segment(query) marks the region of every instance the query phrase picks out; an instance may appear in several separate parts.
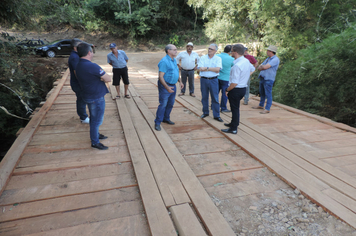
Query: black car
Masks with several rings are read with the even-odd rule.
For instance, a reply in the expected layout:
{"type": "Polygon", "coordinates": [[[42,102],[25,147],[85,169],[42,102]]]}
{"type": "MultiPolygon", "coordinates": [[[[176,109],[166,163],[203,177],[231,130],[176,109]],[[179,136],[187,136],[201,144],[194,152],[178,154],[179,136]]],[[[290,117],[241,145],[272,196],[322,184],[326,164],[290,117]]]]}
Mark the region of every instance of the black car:
{"type": "Polygon", "coordinates": [[[47,44],[48,44],[48,42],[40,39],[26,39],[24,40],[23,40],[16,44],[19,48],[27,50],[27,49],[32,50],[30,49],[35,49],[36,47],[41,46],[47,44]]]}
{"type": "MultiPolygon", "coordinates": [[[[57,55],[70,55],[71,52],[73,48],[72,49],[71,42],[73,40],[69,39],[65,39],[63,40],[59,40],[55,41],[43,46],[37,47],[35,50],[37,55],[46,56],[51,58],[56,56],[57,55]]],[[[92,47],[94,54],[95,52],[95,46],[92,44],[86,43],[88,44],[92,47]]],[[[87,42],[82,42],[85,43],[87,42]]]]}

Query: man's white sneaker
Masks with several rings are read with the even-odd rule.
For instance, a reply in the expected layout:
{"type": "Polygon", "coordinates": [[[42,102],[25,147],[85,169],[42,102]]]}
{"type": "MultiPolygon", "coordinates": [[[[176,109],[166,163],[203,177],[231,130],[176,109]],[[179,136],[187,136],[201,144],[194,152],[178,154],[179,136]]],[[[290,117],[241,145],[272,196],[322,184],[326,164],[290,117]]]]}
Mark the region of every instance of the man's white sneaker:
{"type": "Polygon", "coordinates": [[[81,120],[81,123],[85,124],[89,124],[90,120],[88,116],[85,120],[81,120]]]}

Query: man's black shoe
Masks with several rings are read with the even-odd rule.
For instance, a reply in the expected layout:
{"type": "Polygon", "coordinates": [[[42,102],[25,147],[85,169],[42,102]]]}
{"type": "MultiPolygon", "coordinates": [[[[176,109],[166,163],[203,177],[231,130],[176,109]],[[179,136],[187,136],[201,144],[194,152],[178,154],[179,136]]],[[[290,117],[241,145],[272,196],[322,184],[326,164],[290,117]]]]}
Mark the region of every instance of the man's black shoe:
{"type": "Polygon", "coordinates": [[[161,128],[159,124],[157,124],[156,123],[155,128],[157,131],[161,131],[161,128]]]}
{"type": "Polygon", "coordinates": [[[225,123],[223,124],[227,127],[231,127],[232,126],[231,123],[225,123]]]}
{"type": "Polygon", "coordinates": [[[223,121],[220,117],[215,117],[214,120],[216,120],[220,122],[224,122],[223,121]]]}
{"type": "Polygon", "coordinates": [[[165,120],[167,121],[161,121],[164,123],[171,124],[169,125],[174,125],[175,123],[170,120],[165,120]]]}
{"type": "Polygon", "coordinates": [[[200,118],[202,118],[202,119],[210,115],[206,114],[203,114],[203,116],[202,114],[200,118]]]}
{"type": "Polygon", "coordinates": [[[99,139],[104,140],[102,139],[107,139],[108,137],[104,135],[99,133],[99,139]]]}
{"type": "Polygon", "coordinates": [[[226,133],[237,134],[237,130],[227,129],[221,129],[222,132],[226,133]]]}
{"type": "Polygon", "coordinates": [[[100,143],[90,145],[94,148],[96,148],[100,150],[107,150],[108,148],[108,147],[103,145],[103,144],[99,142],[100,143]]]}

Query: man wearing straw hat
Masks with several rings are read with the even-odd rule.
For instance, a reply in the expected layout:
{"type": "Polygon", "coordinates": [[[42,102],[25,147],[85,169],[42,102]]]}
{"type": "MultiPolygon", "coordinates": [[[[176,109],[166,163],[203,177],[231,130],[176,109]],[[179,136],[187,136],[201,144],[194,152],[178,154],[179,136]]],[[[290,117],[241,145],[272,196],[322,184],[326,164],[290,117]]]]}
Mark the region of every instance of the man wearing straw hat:
{"type": "Polygon", "coordinates": [[[259,76],[260,82],[259,84],[260,100],[259,106],[255,107],[251,107],[254,109],[262,109],[264,110],[259,113],[263,114],[267,114],[270,113],[270,109],[272,104],[272,90],[278,68],[280,62],[279,58],[275,55],[277,51],[277,47],[272,45],[270,45],[267,49],[267,54],[268,58],[257,68],[260,72],[259,76]],[[265,105],[265,101],[267,98],[266,107],[265,105]]]}

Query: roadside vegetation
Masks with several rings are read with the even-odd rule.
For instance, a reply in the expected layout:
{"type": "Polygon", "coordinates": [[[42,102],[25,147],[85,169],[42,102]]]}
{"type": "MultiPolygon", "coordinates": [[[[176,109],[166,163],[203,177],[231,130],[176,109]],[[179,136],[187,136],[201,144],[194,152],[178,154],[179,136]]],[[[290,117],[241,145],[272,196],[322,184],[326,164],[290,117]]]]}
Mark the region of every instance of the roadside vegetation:
{"type": "MultiPolygon", "coordinates": [[[[18,30],[31,30],[53,32],[68,27],[87,34],[102,36],[109,35],[119,38],[132,48],[140,44],[153,45],[164,45],[170,42],[180,47],[190,40],[197,44],[205,44],[212,41],[224,44],[241,42],[248,46],[250,53],[257,57],[260,63],[266,58],[265,48],[271,44],[278,46],[278,57],[282,60],[277,76],[273,95],[276,101],[356,127],[356,95],[355,91],[356,77],[355,57],[356,53],[355,33],[356,21],[356,0],[325,0],[321,1],[307,0],[252,0],[248,1],[234,0],[100,0],[4,0],[0,6],[0,22],[1,26],[18,30]]],[[[32,70],[35,66],[26,55],[18,51],[14,45],[15,39],[3,32],[0,42],[0,70],[1,74],[0,99],[0,106],[5,107],[9,113],[26,119],[37,105],[44,97],[47,91],[39,80],[35,81],[32,70]]],[[[26,124],[25,120],[11,116],[2,109],[0,113],[0,125],[2,144],[11,137],[13,138],[18,128],[26,124]]],[[[251,92],[257,94],[258,90],[257,72],[252,83],[251,92]]]]}

